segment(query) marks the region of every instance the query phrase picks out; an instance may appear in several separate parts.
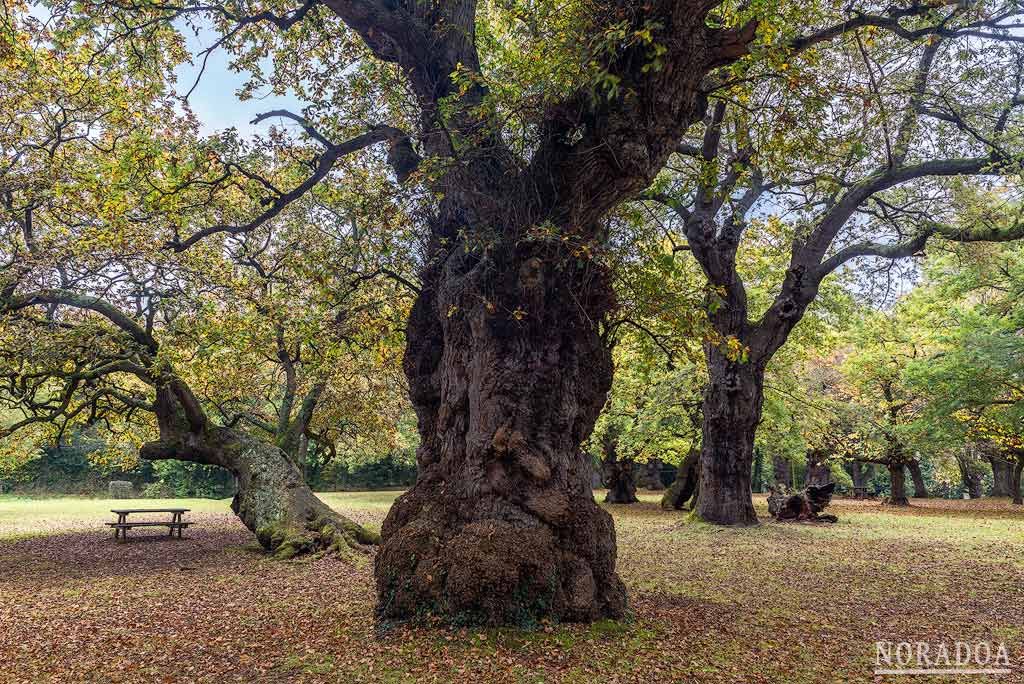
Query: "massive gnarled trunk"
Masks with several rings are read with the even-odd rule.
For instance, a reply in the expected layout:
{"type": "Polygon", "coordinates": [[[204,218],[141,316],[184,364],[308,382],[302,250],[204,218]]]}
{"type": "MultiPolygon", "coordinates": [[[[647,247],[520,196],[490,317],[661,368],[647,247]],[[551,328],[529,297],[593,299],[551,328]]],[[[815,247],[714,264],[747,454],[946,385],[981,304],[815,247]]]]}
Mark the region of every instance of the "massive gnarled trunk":
{"type": "Polygon", "coordinates": [[[289,457],[277,446],[260,440],[240,431],[211,425],[203,416],[191,392],[177,380],[158,388],[156,406],[161,439],[143,446],[140,455],[148,460],[177,459],[217,466],[227,469],[237,478],[237,492],[230,506],[247,528],[253,532],[262,546],[280,559],[315,551],[346,551],[377,543],[379,536],[339,514],[318,499],[306,484],[303,475],[289,457]]]}
{"type": "Polygon", "coordinates": [[[725,357],[721,350],[708,344],[706,350],[709,374],[709,383],[705,391],[703,406],[704,419],[700,468],[700,490],[696,510],[697,516],[708,522],[731,525],[752,525],[758,522],[751,498],[751,478],[755,429],[761,418],[763,395],[764,367],[757,363],[733,361],[725,357]]]}
{"type": "Polygon", "coordinates": [[[463,77],[480,71],[472,4],[438,8],[427,4],[368,12],[364,4],[327,0],[325,4],[354,29],[378,57],[397,64],[420,105],[419,144],[432,163],[426,177],[438,205],[422,213],[430,227],[422,283],[408,322],[405,367],[421,439],[417,483],[395,503],[385,522],[375,569],[380,615],[391,619],[435,614],[453,621],[516,624],[546,617],[581,621],[624,613],[625,589],[615,573],[615,537],[611,519],[593,500],[582,443],[589,435],[610,387],[612,359],[600,332],[614,304],[608,275],[599,263],[609,213],[650,186],[691,124],[702,118],[706,108],[705,75],[745,55],[757,22],[726,29],[712,28],[707,3],[653,2],[637,12],[598,7],[594,13],[596,35],[613,26],[650,32],[660,48],[658,69],[650,68],[650,46],[635,42],[593,57],[593,65],[616,83],[615,93],[602,93],[590,83],[564,98],[546,99],[542,111],[523,112],[532,150],[528,160],[506,144],[506,114],[493,109],[484,80],[463,77]]]}
{"type": "Polygon", "coordinates": [[[912,459],[907,462],[907,467],[911,474],[914,490],[914,498],[927,498],[929,496],[919,461],[912,459]]]}
{"type": "Polygon", "coordinates": [[[566,259],[558,247],[522,241],[479,257],[457,250],[423,275],[424,286],[410,314],[405,368],[421,436],[417,484],[396,501],[382,528],[383,545],[375,563],[380,614],[399,619],[434,614],[458,623],[529,624],[543,618],[582,620],[622,616],[625,606],[625,589],[615,572],[615,536],[611,517],[595,503],[590,486],[590,462],[579,446],[590,433],[611,385],[611,355],[597,327],[614,302],[605,272],[595,264],[566,259]]]}

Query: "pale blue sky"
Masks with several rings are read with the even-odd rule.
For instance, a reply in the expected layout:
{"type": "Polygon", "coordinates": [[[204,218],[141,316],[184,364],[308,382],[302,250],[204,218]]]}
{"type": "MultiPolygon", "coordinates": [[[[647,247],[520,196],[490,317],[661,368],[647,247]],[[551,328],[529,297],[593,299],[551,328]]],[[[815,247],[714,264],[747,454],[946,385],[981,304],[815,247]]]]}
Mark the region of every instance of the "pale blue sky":
{"type": "MultiPolygon", "coordinates": [[[[200,82],[189,98],[190,105],[201,123],[203,134],[209,134],[234,126],[244,135],[250,135],[257,130],[265,130],[270,124],[283,125],[280,121],[269,121],[254,127],[249,122],[258,114],[275,109],[289,109],[297,113],[301,111],[303,104],[292,95],[282,97],[268,94],[245,101],[239,100],[236,93],[246,81],[246,75],[233,72],[229,69],[230,55],[222,50],[218,50],[210,55],[200,82]]],[[[215,34],[206,31],[197,36],[190,28],[182,26],[182,33],[188,42],[189,51],[195,56],[215,41],[215,34]]],[[[202,60],[196,59],[195,65],[183,64],[176,71],[178,81],[177,90],[183,94],[191,87],[200,70],[202,60]]]]}

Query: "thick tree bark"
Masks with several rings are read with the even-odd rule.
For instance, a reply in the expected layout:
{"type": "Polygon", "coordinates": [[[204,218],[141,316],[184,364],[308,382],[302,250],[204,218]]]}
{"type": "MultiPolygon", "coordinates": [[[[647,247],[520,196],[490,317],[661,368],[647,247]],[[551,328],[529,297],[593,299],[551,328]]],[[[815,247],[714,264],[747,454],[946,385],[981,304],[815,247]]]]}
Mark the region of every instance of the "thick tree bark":
{"type": "Polygon", "coordinates": [[[661,508],[680,510],[684,508],[686,504],[697,496],[699,492],[700,449],[691,449],[678,468],[676,478],[663,495],[661,502],[661,508]]]}
{"type": "Polygon", "coordinates": [[[345,552],[378,542],[379,536],[339,514],[318,499],[306,484],[303,475],[292,461],[279,447],[259,440],[241,431],[214,426],[206,421],[190,391],[179,382],[175,381],[158,388],[156,406],[161,439],[144,445],[139,454],[147,460],[176,459],[219,466],[228,470],[237,478],[238,490],[230,506],[246,527],[254,533],[262,546],[280,559],[315,551],[345,552]]]}
{"type": "Polygon", "coordinates": [[[590,433],[608,394],[612,369],[610,353],[597,328],[614,302],[606,273],[594,263],[566,259],[559,246],[523,239],[478,256],[458,248],[423,273],[423,288],[410,314],[405,366],[421,438],[417,484],[398,499],[385,520],[375,569],[380,613],[384,618],[405,619],[432,614],[457,623],[530,624],[544,618],[579,621],[621,616],[625,608],[625,589],[615,572],[616,541],[611,516],[595,503],[590,486],[590,462],[579,446],[590,433]]]}
{"type": "Polygon", "coordinates": [[[903,461],[897,460],[891,462],[887,465],[890,477],[891,490],[888,504],[899,506],[909,506],[909,501],[906,491],[905,473],[903,461]]]}
{"type": "Polygon", "coordinates": [[[914,488],[914,498],[928,498],[928,494],[920,464],[916,459],[912,459],[907,462],[907,467],[911,474],[914,488]]]}
{"type": "Polygon", "coordinates": [[[731,361],[723,356],[720,350],[708,344],[706,350],[709,373],[709,383],[704,395],[703,410],[704,421],[700,475],[700,492],[696,509],[697,516],[705,521],[729,525],[752,525],[758,522],[751,496],[751,482],[754,436],[762,412],[764,369],[760,364],[731,361]]]}
{"type": "Polygon", "coordinates": [[[992,497],[1009,497],[1013,494],[1011,486],[1013,466],[1010,461],[1000,454],[995,454],[987,453],[986,458],[990,463],[992,470],[993,478],[992,497]]]}
{"type": "Polygon", "coordinates": [[[1022,473],[1024,473],[1024,456],[1018,454],[1016,463],[1014,467],[1011,483],[1011,492],[1013,499],[1013,503],[1017,505],[1024,505],[1024,496],[1021,491],[1022,477],[1022,473]]]}
{"type": "Polygon", "coordinates": [[[587,620],[624,614],[625,590],[615,571],[615,536],[610,516],[594,502],[581,445],[589,435],[610,387],[612,362],[601,331],[614,304],[609,276],[592,256],[606,241],[606,217],[613,209],[647,189],[676,149],[685,130],[705,114],[705,74],[744,55],[757,23],[726,31],[709,27],[707,3],[659,2],[627,15],[598,8],[596,27],[620,25],[651,30],[661,48],[660,69],[649,69],[649,46],[637,43],[595,58],[619,86],[619,93],[598,96],[588,83],[532,120],[536,141],[528,162],[504,145],[501,114],[481,120],[479,114],[488,90],[480,80],[467,85],[452,75],[463,70],[479,71],[472,6],[370,11],[361,3],[327,0],[326,4],[361,37],[371,51],[403,72],[420,105],[419,141],[426,156],[441,160],[430,184],[439,205],[429,215],[429,239],[420,290],[408,320],[405,367],[421,439],[417,484],[397,501],[385,521],[375,569],[380,615],[397,619],[434,614],[455,622],[522,623],[544,618],[587,620]]]}

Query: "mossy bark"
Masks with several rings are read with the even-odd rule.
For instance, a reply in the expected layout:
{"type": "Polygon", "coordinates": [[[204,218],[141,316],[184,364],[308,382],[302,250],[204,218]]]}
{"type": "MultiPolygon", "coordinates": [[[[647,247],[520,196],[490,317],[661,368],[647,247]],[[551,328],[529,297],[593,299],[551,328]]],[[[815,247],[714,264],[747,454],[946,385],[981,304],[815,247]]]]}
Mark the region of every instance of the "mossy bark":
{"type": "Polygon", "coordinates": [[[482,256],[468,256],[460,249],[422,275],[423,287],[408,322],[409,340],[404,363],[421,438],[417,484],[395,502],[382,527],[382,545],[375,562],[379,614],[386,619],[408,620],[430,616],[455,624],[530,625],[543,620],[583,621],[622,616],[625,608],[625,588],[615,571],[616,547],[612,517],[595,503],[591,488],[591,461],[579,446],[588,437],[608,394],[612,368],[610,353],[598,325],[614,302],[607,274],[597,264],[577,264],[576,260],[524,239],[482,256]]]}
{"type": "Polygon", "coordinates": [[[232,502],[232,509],[246,526],[253,531],[262,546],[280,559],[317,551],[347,552],[353,549],[361,549],[378,541],[377,535],[336,512],[321,501],[305,483],[302,473],[280,449],[247,436],[238,434],[229,436],[232,448],[227,460],[232,464],[228,468],[238,477],[238,490],[232,502]]]}
{"type": "Polygon", "coordinates": [[[177,394],[168,387],[161,387],[157,394],[157,415],[160,426],[160,440],[143,445],[140,455],[147,460],[175,459],[218,466],[229,470],[237,479],[237,492],[230,507],[247,528],[252,531],[263,548],[281,559],[318,551],[347,553],[355,549],[363,549],[379,541],[378,535],[341,515],[319,500],[306,483],[299,469],[280,448],[237,430],[210,425],[197,413],[190,419],[179,398],[187,389],[180,388],[177,394]]]}

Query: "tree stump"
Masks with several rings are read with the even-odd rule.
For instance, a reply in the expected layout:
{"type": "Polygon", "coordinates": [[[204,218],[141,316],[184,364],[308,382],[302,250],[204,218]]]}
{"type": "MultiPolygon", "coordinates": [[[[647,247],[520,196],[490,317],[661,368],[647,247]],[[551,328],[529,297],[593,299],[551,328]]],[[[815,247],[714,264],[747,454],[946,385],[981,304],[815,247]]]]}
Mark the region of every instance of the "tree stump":
{"type": "Polygon", "coordinates": [[[784,487],[772,487],[768,501],[769,514],[776,520],[782,522],[798,521],[823,522],[835,523],[839,520],[836,516],[829,514],[821,515],[822,511],[829,505],[835,486],[835,482],[820,486],[810,485],[803,490],[795,493],[784,487]]]}

